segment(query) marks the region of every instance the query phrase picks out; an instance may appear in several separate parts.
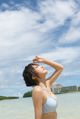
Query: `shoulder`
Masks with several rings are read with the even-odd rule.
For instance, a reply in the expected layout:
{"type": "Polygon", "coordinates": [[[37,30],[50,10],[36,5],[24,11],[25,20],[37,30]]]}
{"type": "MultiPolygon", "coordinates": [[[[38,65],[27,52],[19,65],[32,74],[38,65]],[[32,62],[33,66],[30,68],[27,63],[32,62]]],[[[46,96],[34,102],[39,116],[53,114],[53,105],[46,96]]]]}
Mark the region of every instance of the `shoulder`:
{"type": "Polygon", "coordinates": [[[32,93],[41,93],[42,91],[41,87],[39,86],[35,86],[33,89],[32,93]]]}
{"type": "Polygon", "coordinates": [[[42,115],[42,103],[43,105],[42,93],[40,92],[42,92],[40,87],[39,86],[35,86],[37,87],[34,87],[32,95],[33,104],[35,113],[35,118],[38,119],[38,118],[41,119],[42,115]]]}
{"type": "Polygon", "coordinates": [[[42,96],[42,90],[40,86],[36,86],[33,88],[32,95],[32,99],[36,101],[42,99],[43,94],[42,96]]]}

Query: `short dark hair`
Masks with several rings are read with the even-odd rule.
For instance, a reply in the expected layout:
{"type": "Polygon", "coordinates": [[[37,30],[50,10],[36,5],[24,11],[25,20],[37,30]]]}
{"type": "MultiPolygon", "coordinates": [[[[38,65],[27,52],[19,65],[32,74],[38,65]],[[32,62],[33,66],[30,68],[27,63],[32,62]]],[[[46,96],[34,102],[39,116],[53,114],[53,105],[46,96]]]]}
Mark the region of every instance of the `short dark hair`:
{"type": "Polygon", "coordinates": [[[34,80],[31,78],[37,76],[38,78],[38,76],[35,71],[33,65],[39,65],[35,63],[31,63],[26,66],[25,67],[23,73],[23,78],[25,82],[26,86],[34,86],[38,84],[37,80],[34,80]]]}

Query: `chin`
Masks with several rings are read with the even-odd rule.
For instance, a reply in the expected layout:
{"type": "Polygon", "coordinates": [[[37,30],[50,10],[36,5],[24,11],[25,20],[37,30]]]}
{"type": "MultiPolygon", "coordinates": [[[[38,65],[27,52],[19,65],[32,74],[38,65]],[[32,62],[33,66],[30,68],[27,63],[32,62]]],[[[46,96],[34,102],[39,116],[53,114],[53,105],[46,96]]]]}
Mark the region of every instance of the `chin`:
{"type": "Polygon", "coordinates": [[[49,71],[45,70],[45,74],[49,73],[47,72],[49,71]]]}

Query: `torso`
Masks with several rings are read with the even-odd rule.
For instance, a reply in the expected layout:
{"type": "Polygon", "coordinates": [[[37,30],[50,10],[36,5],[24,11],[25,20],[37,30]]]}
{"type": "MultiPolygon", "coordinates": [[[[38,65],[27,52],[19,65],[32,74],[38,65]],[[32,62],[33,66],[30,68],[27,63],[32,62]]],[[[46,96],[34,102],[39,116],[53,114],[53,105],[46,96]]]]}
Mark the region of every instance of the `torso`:
{"type": "MultiPolygon", "coordinates": [[[[56,111],[54,112],[42,113],[42,119],[57,119],[57,112],[56,111]]],[[[47,91],[43,89],[43,95],[44,93],[43,101],[43,105],[44,105],[48,96],[50,97],[51,96],[57,99],[58,98],[54,95],[56,94],[53,94],[53,91],[52,93],[50,89],[49,88],[50,92],[48,94],[47,91]]]]}
{"type": "Polygon", "coordinates": [[[42,114],[42,119],[57,119],[57,112],[48,112],[50,113],[42,114]]]}
{"type": "Polygon", "coordinates": [[[41,119],[57,119],[57,113],[56,110],[55,110],[56,108],[53,107],[56,107],[57,98],[56,95],[51,91],[51,89],[47,87],[47,88],[41,88],[40,86],[39,87],[37,86],[39,88],[42,90],[41,92],[43,96],[42,96],[42,118],[41,119]],[[45,109],[48,111],[44,112],[45,111],[45,109]],[[50,98],[53,97],[53,99],[50,98]],[[44,107],[47,107],[47,108],[44,108],[44,107]],[[53,111],[53,108],[54,108],[54,111],[53,111]],[[46,105],[46,106],[43,106],[46,105]],[[55,98],[55,99],[54,99],[55,98]],[[56,101],[55,100],[56,100],[56,101]],[[47,101],[47,102],[46,102],[47,101]],[[50,102],[50,103],[49,103],[50,102]],[[51,103],[52,102],[52,103],[51,103]],[[45,103],[46,103],[46,104],[45,103]],[[55,105],[55,106],[54,105],[55,105]],[[44,110],[44,111],[43,110],[44,110]],[[51,111],[50,111],[51,110],[51,111]]]}

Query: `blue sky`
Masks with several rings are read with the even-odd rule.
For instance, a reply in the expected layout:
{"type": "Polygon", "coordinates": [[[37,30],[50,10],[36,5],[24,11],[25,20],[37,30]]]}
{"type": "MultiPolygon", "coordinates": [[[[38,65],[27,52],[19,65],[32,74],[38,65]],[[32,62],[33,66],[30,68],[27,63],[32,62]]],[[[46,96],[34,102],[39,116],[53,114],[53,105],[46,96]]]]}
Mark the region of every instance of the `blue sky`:
{"type": "MultiPolygon", "coordinates": [[[[27,0],[1,0],[0,3],[0,95],[8,95],[21,96],[27,91],[31,90],[31,88],[25,86],[22,76],[22,72],[24,68],[24,66],[31,62],[32,62],[32,60],[36,55],[44,57],[62,64],[64,66],[64,70],[60,76],[56,81],[56,83],[60,83],[64,86],[73,85],[80,85],[80,7],[79,9],[80,1],[78,0],[27,0]]],[[[49,71],[49,76],[52,72],[52,69],[46,65],[45,66],[49,71]]]]}

